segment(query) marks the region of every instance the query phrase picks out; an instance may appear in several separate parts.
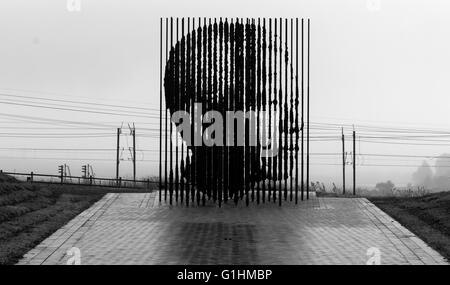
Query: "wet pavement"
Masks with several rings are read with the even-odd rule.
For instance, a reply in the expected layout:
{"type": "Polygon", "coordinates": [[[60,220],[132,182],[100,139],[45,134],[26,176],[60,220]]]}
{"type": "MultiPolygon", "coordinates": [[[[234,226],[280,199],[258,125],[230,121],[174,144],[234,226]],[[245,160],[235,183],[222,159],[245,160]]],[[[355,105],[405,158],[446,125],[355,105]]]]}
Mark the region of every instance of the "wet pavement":
{"type": "Polygon", "coordinates": [[[79,249],[79,260],[81,264],[364,264],[379,257],[380,264],[446,264],[445,259],[416,236],[364,198],[312,198],[297,205],[286,203],[281,207],[272,203],[260,205],[250,204],[250,206],[228,204],[220,208],[210,204],[205,207],[159,204],[156,193],[140,193],[138,194],[109,194],[90,208],[75,218],[25,255],[19,264],[65,264],[74,260],[74,248],[79,249]]]}

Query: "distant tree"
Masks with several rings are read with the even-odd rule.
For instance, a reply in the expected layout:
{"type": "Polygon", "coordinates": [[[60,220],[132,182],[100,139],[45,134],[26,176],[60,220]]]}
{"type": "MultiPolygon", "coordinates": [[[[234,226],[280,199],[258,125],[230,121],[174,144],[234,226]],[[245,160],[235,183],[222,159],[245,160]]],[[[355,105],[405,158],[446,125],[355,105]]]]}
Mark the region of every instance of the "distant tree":
{"type": "Polygon", "coordinates": [[[412,176],[414,185],[417,186],[422,186],[427,188],[431,188],[433,183],[433,172],[431,166],[425,161],[423,161],[422,165],[418,167],[418,169],[414,172],[412,176]]]}
{"type": "Polygon", "coordinates": [[[436,159],[435,166],[435,175],[433,181],[433,187],[440,190],[448,190],[450,187],[450,154],[442,154],[436,159]]]}
{"type": "Polygon", "coordinates": [[[375,187],[381,194],[385,195],[389,195],[393,194],[393,193],[395,186],[393,182],[389,180],[387,182],[383,182],[377,183],[375,187]]]}

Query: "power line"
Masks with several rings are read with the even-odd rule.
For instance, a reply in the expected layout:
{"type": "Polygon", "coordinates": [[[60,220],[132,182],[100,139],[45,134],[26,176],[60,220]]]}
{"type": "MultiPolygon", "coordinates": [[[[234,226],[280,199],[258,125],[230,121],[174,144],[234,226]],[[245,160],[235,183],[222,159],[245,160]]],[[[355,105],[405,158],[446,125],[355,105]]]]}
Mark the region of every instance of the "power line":
{"type": "Polygon", "coordinates": [[[54,110],[71,111],[76,112],[80,112],[96,114],[110,115],[119,116],[138,117],[147,118],[157,118],[151,116],[135,114],[123,113],[123,114],[106,111],[98,111],[84,110],[71,108],[61,107],[52,107],[43,105],[29,104],[19,103],[15,103],[4,101],[0,101],[0,104],[15,105],[20,106],[31,107],[49,109],[54,110]]]}
{"type": "Polygon", "coordinates": [[[73,121],[41,117],[30,116],[20,115],[14,114],[0,113],[0,116],[6,117],[10,117],[25,120],[29,120],[34,123],[40,123],[44,122],[47,124],[59,124],[80,125],[91,126],[93,125],[98,126],[102,126],[110,128],[114,128],[113,126],[104,124],[98,123],[79,121],[73,121]]]}
{"type": "MultiPolygon", "coordinates": [[[[50,103],[37,101],[23,100],[4,98],[3,97],[1,103],[7,104],[9,103],[18,105],[25,104],[24,106],[39,107],[46,106],[44,107],[65,108],[74,108],[83,110],[96,111],[116,112],[121,114],[124,113],[128,114],[128,113],[144,115],[152,114],[152,111],[148,110],[145,112],[133,110],[113,109],[100,108],[96,107],[87,106],[71,105],[66,104],[50,103]],[[34,106],[37,104],[39,106],[34,106]]],[[[1,98],[1,93],[0,96],[1,98]]],[[[120,107],[115,107],[118,108],[120,107]]]]}
{"type": "MultiPolygon", "coordinates": [[[[417,165],[411,165],[393,164],[363,164],[357,166],[366,167],[409,167],[416,168],[419,166],[417,165]]],[[[331,166],[342,166],[342,164],[338,163],[313,163],[310,165],[321,165],[326,166],[324,165],[331,166]]],[[[450,165],[440,165],[436,166],[432,166],[434,167],[437,168],[450,168],[450,165]]]]}
{"type": "MultiPolygon", "coordinates": [[[[9,92],[11,91],[16,93],[37,94],[41,97],[42,96],[56,96],[59,98],[63,97],[64,98],[76,98],[88,100],[97,100],[92,98],[79,96],[78,94],[70,94],[58,92],[48,91],[44,91],[14,88],[6,88],[0,87],[0,91],[4,92],[6,91],[9,92]]],[[[122,104],[126,102],[127,104],[131,102],[131,103],[144,104],[150,104],[150,102],[141,101],[121,100],[114,98],[108,98],[108,101],[113,101],[119,103],[119,102],[122,104]]]]}
{"type": "Polygon", "coordinates": [[[376,141],[364,140],[360,140],[360,142],[374,143],[377,144],[388,144],[407,145],[412,145],[431,146],[450,146],[450,142],[445,144],[441,144],[425,143],[420,143],[402,142],[383,141],[376,141]]]}
{"type": "Polygon", "coordinates": [[[380,130],[378,131],[405,132],[425,132],[440,133],[444,133],[449,134],[450,132],[449,130],[435,129],[413,128],[406,128],[396,127],[398,128],[392,127],[381,126],[354,124],[341,124],[335,123],[315,122],[311,122],[314,126],[325,127],[336,130],[341,128],[342,126],[347,127],[351,127],[355,126],[355,129],[361,130],[366,129],[375,131],[380,130]]]}
{"type": "Polygon", "coordinates": [[[149,111],[158,111],[158,109],[150,108],[146,108],[134,106],[120,105],[116,105],[100,103],[81,101],[65,100],[40,97],[29,96],[19,95],[14,94],[0,93],[0,96],[6,97],[19,98],[48,101],[52,102],[73,103],[71,104],[90,105],[99,106],[110,107],[127,109],[131,109],[136,110],[134,109],[149,111]]]}
{"type": "Polygon", "coordinates": [[[0,150],[15,150],[34,151],[115,151],[115,149],[109,149],[89,148],[36,148],[8,147],[1,147],[0,150]]]}
{"type": "MultiPolygon", "coordinates": [[[[0,156],[0,158],[5,159],[22,159],[43,160],[52,160],[73,161],[79,161],[77,160],[86,161],[115,161],[115,159],[101,158],[89,158],[91,157],[82,158],[76,157],[78,158],[58,157],[36,157],[16,156],[0,156]]],[[[158,162],[158,160],[146,159],[141,159],[143,160],[138,160],[136,161],[143,162],[158,162]]],[[[124,161],[124,159],[121,160],[124,161]]]]}
{"type": "Polygon", "coordinates": [[[56,135],[48,136],[42,136],[34,135],[36,136],[18,135],[6,135],[8,136],[3,136],[3,139],[12,138],[28,138],[33,139],[58,138],[66,139],[69,138],[93,138],[112,137],[112,135],[99,135],[79,136],[68,136],[64,135],[60,136],[56,135]]]}

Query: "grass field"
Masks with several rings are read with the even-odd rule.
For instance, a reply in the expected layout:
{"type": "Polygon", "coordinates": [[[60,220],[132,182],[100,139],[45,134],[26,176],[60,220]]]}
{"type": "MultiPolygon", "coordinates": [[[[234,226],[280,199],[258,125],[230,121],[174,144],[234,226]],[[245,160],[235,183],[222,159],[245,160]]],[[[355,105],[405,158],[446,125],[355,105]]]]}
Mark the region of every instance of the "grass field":
{"type": "Polygon", "coordinates": [[[442,192],[425,195],[421,197],[373,197],[367,198],[381,209],[414,233],[449,260],[450,260],[450,192],[442,192]]]}
{"type": "Polygon", "coordinates": [[[33,184],[17,182],[12,178],[1,175],[0,180],[0,264],[14,264],[27,252],[74,217],[100,199],[106,191],[93,188],[76,189],[78,187],[51,185],[33,184]]]}

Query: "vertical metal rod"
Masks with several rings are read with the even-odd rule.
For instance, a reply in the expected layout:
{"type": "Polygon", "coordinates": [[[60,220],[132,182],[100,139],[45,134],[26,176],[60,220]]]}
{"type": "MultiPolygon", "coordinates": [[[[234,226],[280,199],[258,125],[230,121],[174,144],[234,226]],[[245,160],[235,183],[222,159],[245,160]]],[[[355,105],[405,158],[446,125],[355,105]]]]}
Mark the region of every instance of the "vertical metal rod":
{"type": "MultiPolygon", "coordinates": [[[[195,111],[195,104],[197,99],[195,87],[196,66],[195,49],[196,47],[195,18],[192,18],[192,27],[191,50],[191,60],[190,85],[190,91],[192,103],[191,106],[192,130],[192,139],[195,139],[197,128],[201,129],[201,126],[197,126],[197,123],[194,117],[195,111]]],[[[197,196],[197,204],[199,204],[199,194],[197,188],[197,194],[194,187],[198,185],[197,178],[197,169],[196,164],[199,164],[197,156],[196,146],[193,143],[192,151],[192,155],[191,178],[192,182],[191,187],[191,200],[193,204],[195,200],[195,196],[197,196]]]]}
{"type": "Polygon", "coordinates": [[[307,182],[307,199],[309,199],[309,190],[310,184],[309,186],[310,176],[310,19],[308,19],[308,37],[307,68],[307,178],[306,176],[307,182]]]}
{"type": "MultiPolygon", "coordinates": [[[[241,18],[238,25],[239,33],[238,31],[239,41],[239,54],[238,58],[239,64],[239,77],[237,80],[239,87],[239,94],[238,92],[239,100],[239,108],[245,109],[245,88],[244,84],[245,76],[245,47],[244,43],[245,39],[245,24],[243,19],[241,18]]],[[[242,164],[244,176],[244,180],[243,187],[240,187],[240,198],[243,199],[246,188],[246,184],[245,151],[245,145],[244,145],[242,154],[243,160],[242,164]]]]}
{"type": "MultiPolygon", "coordinates": [[[[299,130],[298,114],[299,98],[298,77],[298,18],[296,18],[296,64],[295,83],[296,87],[295,102],[295,123],[296,133],[295,154],[295,202],[297,205],[298,201],[298,155],[299,149],[298,144],[299,138],[299,134],[300,128],[299,130]]],[[[300,182],[303,183],[303,181],[300,182]]],[[[303,106],[303,101],[302,104],[303,106]]],[[[302,161],[303,163],[303,158],[302,161]]]]}
{"type": "MultiPolygon", "coordinates": [[[[250,46],[249,38],[250,34],[249,29],[249,20],[247,19],[245,24],[244,31],[244,36],[243,43],[245,44],[244,67],[244,77],[243,82],[245,82],[245,90],[242,98],[244,102],[245,106],[244,112],[248,112],[249,108],[250,89],[251,85],[249,62],[250,58],[250,49],[249,44],[250,46]]],[[[245,195],[246,205],[249,206],[249,156],[249,124],[248,120],[245,120],[245,135],[244,158],[244,169],[245,176],[244,174],[245,195]]]]}
{"type": "MultiPolygon", "coordinates": [[[[165,105],[165,149],[164,147],[165,153],[165,163],[164,188],[164,200],[167,201],[168,181],[168,115],[167,102],[165,105]]],[[[165,61],[167,64],[168,58],[168,18],[166,18],[165,21],[166,25],[165,26],[165,61]]],[[[164,75],[169,77],[169,74],[164,75]]]]}
{"type": "MultiPolygon", "coordinates": [[[[172,205],[173,199],[173,182],[174,178],[173,167],[173,128],[171,120],[169,123],[170,125],[170,150],[169,154],[170,158],[169,169],[170,169],[169,180],[169,195],[170,205],[172,205]]],[[[173,43],[173,19],[171,16],[170,21],[170,46],[171,50],[170,54],[170,58],[173,59],[175,55],[174,56],[173,43]]],[[[172,82],[175,81],[175,70],[172,69],[171,74],[172,78],[172,82]]]]}
{"type": "MultiPolygon", "coordinates": [[[[218,96],[218,80],[217,75],[218,71],[217,60],[218,59],[217,52],[217,48],[218,28],[216,18],[214,18],[213,31],[213,106],[214,111],[216,109],[218,96]]],[[[212,179],[213,197],[213,201],[216,202],[217,200],[217,180],[219,175],[215,172],[218,172],[216,160],[217,160],[216,156],[217,148],[214,144],[211,148],[212,148],[212,155],[211,159],[212,163],[212,179]]]]}
{"type": "MultiPolygon", "coordinates": [[[[270,17],[268,22],[269,28],[269,35],[268,58],[268,68],[269,66],[268,75],[268,97],[269,95],[268,101],[269,115],[268,138],[270,143],[272,140],[272,104],[273,106],[272,97],[272,20],[270,17]]],[[[269,164],[268,171],[268,201],[270,201],[272,193],[271,194],[272,186],[271,187],[273,178],[272,163],[273,158],[268,157],[268,166],[269,164]]],[[[271,143],[270,148],[273,148],[274,145],[271,143]]]]}
{"type": "Polygon", "coordinates": [[[282,31],[283,23],[280,17],[279,30],[279,38],[280,36],[279,45],[279,103],[278,101],[279,109],[279,144],[280,150],[278,153],[279,160],[278,169],[279,188],[278,191],[278,202],[280,207],[282,203],[282,188],[283,174],[284,176],[283,169],[283,155],[284,149],[282,137],[283,137],[283,129],[284,123],[282,119],[283,113],[283,102],[282,81],[283,71],[282,67],[283,61],[282,57],[283,53],[283,49],[282,45],[283,41],[283,35],[282,31]]]}
{"type": "MultiPolygon", "coordinates": [[[[276,135],[279,131],[279,125],[277,130],[276,125],[275,123],[277,119],[278,118],[275,118],[277,111],[277,60],[278,62],[277,51],[278,47],[277,46],[277,18],[275,18],[274,21],[274,59],[273,57],[274,63],[273,71],[274,73],[274,83],[273,81],[274,89],[274,93],[273,91],[274,97],[273,103],[274,105],[274,123],[275,127],[274,134],[275,140],[277,139],[276,135]]],[[[279,158],[278,159],[278,156],[273,158],[273,170],[274,182],[273,201],[276,202],[277,181],[278,179],[278,171],[277,162],[279,158]]],[[[281,148],[280,144],[277,148],[281,148]]]]}
{"type": "MultiPolygon", "coordinates": [[[[185,100],[184,98],[186,95],[185,68],[185,39],[184,32],[185,34],[184,27],[184,17],[181,20],[181,36],[180,43],[181,45],[180,50],[181,72],[180,78],[181,86],[180,90],[181,94],[179,98],[179,110],[185,110],[185,100]]],[[[181,154],[180,159],[181,157],[180,172],[180,201],[182,205],[184,199],[184,195],[185,187],[184,183],[185,173],[184,150],[184,145],[181,141],[181,154]]],[[[183,132],[183,136],[185,135],[183,132]]]]}
{"type": "MultiPolygon", "coordinates": [[[[238,110],[243,107],[241,99],[242,91],[242,79],[242,59],[243,58],[242,51],[243,53],[242,44],[243,43],[242,36],[242,24],[239,20],[239,18],[236,18],[235,29],[235,63],[234,61],[235,69],[234,85],[235,87],[234,106],[234,110],[238,110]]],[[[236,189],[234,195],[234,203],[236,204],[238,203],[238,199],[243,197],[243,187],[241,182],[241,178],[245,178],[245,172],[244,177],[240,176],[238,182],[239,189],[236,189]]],[[[233,154],[233,159],[237,161],[238,158],[241,153],[241,149],[239,148],[239,152],[233,154]]],[[[238,137],[234,136],[234,145],[237,145],[237,138],[238,137]]],[[[243,169],[243,165],[239,161],[239,165],[238,169],[243,169]]],[[[235,170],[232,174],[236,174],[235,170]]]]}
{"type": "MultiPolygon", "coordinates": [[[[190,112],[191,129],[194,124],[193,112],[191,114],[191,107],[194,103],[192,99],[191,88],[191,57],[190,59],[191,51],[191,45],[190,36],[191,32],[190,27],[190,19],[188,16],[187,20],[187,24],[186,47],[186,93],[188,97],[186,103],[186,110],[189,114],[190,112]]],[[[190,185],[193,184],[193,180],[192,169],[193,165],[192,156],[194,145],[193,140],[194,142],[194,138],[192,135],[192,128],[191,131],[191,139],[190,146],[188,146],[186,152],[186,176],[188,182],[186,186],[186,205],[189,206],[190,198],[190,194],[191,190],[190,185]],[[189,147],[191,148],[191,156],[189,153],[189,147]]]]}
{"type": "Polygon", "coordinates": [[[161,194],[162,188],[162,99],[163,101],[162,94],[162,46],[163,38],[162,40],[163,28],[163,20],[164,19],[160,18],[160,121],[159,126],[160,130],[159,135],[159,202],[161,202],[162,198],[162,192],[161,194]]]}
{"type": "MultiPolygon", "coordinates": [[[[251,49],[252,55],[251,59],[252,63],[251,65],[252,71],[252,81],[251,104],[251,109],[253,112],[256,110],[257,92],[257,53],[256,55],[257,49],[257,32],[255,19],[252,19],[251,24],[251,39],[252,39],[251,43],[252,51],[251,49]]],[[[251,177],[250,177],[252,193],[251,197],[253,202],[255,198],[255,176],[257,172],[253,163],[256,157],[256,148],[252,146],[251,150],[250,169],[251,177]]],[[[252,122],[251,123],[253,133],[257,123],[255,117],[251,118],[252,122]]],[[[254,132],[252,135],[255,136],[254,132]]]]}
{"type": "MultiPolygon", "coordinates": [[[[180,90],[181,90],[179,81],[180,77],[180,65],[179,67],[180,59],[180,45],[178,44],[179,38],[179,19],[177,16],[176,21],[176,36],[175,40],[176,44],[176,48],[172,46],[174,49],[175,69],[176,74],[175,75],[175,90],[177,90],[178,94],[174,96],[178,97],[175,102],[177,103],[177,107],[179,110],[180,94],[180,90]]],[[[179,169],[178,156],[179,150],[178,141],[178,133],[175,129],[174,135],[175,143],[175,200],[178,204],[179,192],[179,169]]]]}
{"type": "MultiPolygon", "coordinates": [[[[278,62],[277,51],[278,49],[277,42],[278,44],[277,35],[278,30],[277,25],[278,18],[274,18],[274,25],[273,29],[274,35],[273,34],[274,39],[273,48],[273,103],[274,129],[273,135],[275,140],[277,140],[277,134],[279,130],[276,123],[277,119],[276,117],[277,111],[277,93],[278,95],[277,88],[277,60],[278,62]]],[[[278,157],[273,157],[273,166],[272,170],[273,180],[274,181],[273,186],[273,201],[275,204],[277,197],[277,191],[278,169],[277,163],[278,161],[278,157]]],[[[278,149],[282,146],[278,145],[278,149]]]]}
{"type": "MultiPolygon", "coordinates": [[[[280,136],[279,132],[281,125],[281,123],[276,116],[279,108],[281,112],[281,107],[279,106],[278,93],[279,92],[277,88],[278,82],[277,77],[278,71],[277,67],[278,59],[277,51],[278,53],[278,28],[277,24],[279,19],[275,18],[274,29],[274,71],[274,100],[274,123],[275,127],[274,132],[274,139],[277,140],[278,147],[280,150],[281,146],[278,141],[277,134],[280,136]],[[276,126],[275,121],[279,122],[276,126]]],[[[274,182],[273,201],[276,202],[277,196],[278,187],[277,183],[279,175],[278,170],[279,151],[276,157],[274,157],[274,165],[273,169],[274,175],[274,182]]]]}
{"type": "MultiPolygon", "coordinates": [[[[266,30],[266,20],[267,19],[263,18],[263,26],[262,33],[263,37],[262,42],[262,52],[263,50],[262,59],[262,106],[264,117],[263,127],[265,136],[263,137],[266,139],[267,132],[266,119],[267,119],[266,114],[267,109],[266,104],[267,104],[266,99],[266,51],[267,47],[266,38],[267,31],[266,30]]],[[[262,185],[262,202],[265,203],[266,189],[266,178],[267,180],[266,166],[267,158],[264,158],[263,162],[262,163],[262,176],[263,180],[262,185]]],[[[266,142],[263,143],[266,144],[266,142]]]]}
{"type": "Polygon", "coordinates": [[[294,54],[293,45],[293,20],[291,17],[290,26],[290,55],[291,53],[290,60],[290,97],[289,120],[289,133],[290,141],[289,145],[290,159],[289,165],[290,181],[290,200],[292,203],[293,197],[293,181],[294,183],[293,176],[293,172],[294,146],[293,142],[294,116],[293,112],[294,108],[294,103],[293,99],[294,95],[293,86],[293,58],[294,54]]]}
{"type": "MultiPolygon", "coordinates": [[[[194,102],[201,102],[201,98],[202,94],[201,91],[202,87],[200,81],[201,83],[201,31],[200,33],[201,22],[199,18],[197,26],[198,30],[198,33],[196,33],[195,18],[193,18],[193,32],[192,45],[193,53],[192,60],[194,65],[193,76],[194,102]],[[196,42],[197,44],[197,58],[195,52],[196,42]],[[197,89],[194,88],[197,87],[197,89]]],[[[200,203],[200,193],[197,187],[196,197],[198,206],[200,203]]],[[[200,185],[198,176],[199,171],[196,167],[195,173],[197,184],[200,185]]],[[[201,125],[197,125],[194,127],[199,129],[195,131],[201,130],[202,126],[201,125]]],[[[197,155],[195,159],[196,163],[199,163],[199,156],[197,155]]],[[[203,110],[196,110],[201,114],[203,113],[203,110]]]]}
{"type": "Polygon", "coordinates": [[[285,63],[284,67],[285,73],[285,82],[284,99],[284,123],[283,127],[284,135],[284,150],[283,148],[284,156],[284,168],[283,172],[284,184],[284,200],[287,200],[288,193],[287,184],[288,172],[287,168],[289,159],[288,158],[288,125],[289,127],[288,120],[289,122],[288,113],[288,60],[289,56],[288,49],[288,20],[289,19],[285,18],[285,47],[284,51],[285,63]]]}
{"type": "Polygon", "coordinates": [[[304,188],[305,184],[304,177],[304,107],[305,103],[304,96],[304,20],[302,17],[301,26],[301,38],[302,36],[301,45],[301,200],[304,200],[304,188]]]}
{"type": "MultiPolygon", "coordinates": [[[[256,82],[257,92],[257,106],[256,110],[257,114],[257,138],[256,142],[259,147],[260,137],[260,121],[261,99],[261,44],[261,23],[260,18],[258,18],[257,27],[257,78],[256,82]]],[[[262,177],[261,173],[258,171],[256,180],[257,182],[256,194],[257,204],[261,203],[260,202],[260,180],[262,177]]],[[[260,154],[259,149],[255,155],[257,156],[255,160],[260,161],[260,154]]],[[[258,170],[260,169],[258,165],[258,170]]]]}
{"type": "MultiPolygon", "coordinates": [[[[211,19],[208,19],[208,26],[206,26],[206,19],[204,19],[203,36],[203,87],[204,91],[203,95],[206,99],[205,106],[205,111],[211,109],[211,102],[214,95],[212,93],[212,57],[212,49],[211,45],[212,33],[211,19]]],[[[212,183],[211,172],[213,161],[211,158],[212,150],[208,148],[205,152],[205,160],[206,186],[205,190],[208,196],[208,199],[211,199],[212,187],[212,183]]],[[[203,195],[203,202],[206,198],[203,195]]],[[[201,47],[201,45],[198,46],[201,47]]]]}
{"type": "Polygon", "coordinates": [[[356,133],[354,129],[353,132],[353,195],[356,195],[356,133]]]}
{"type": "MultiPolygon", "coordinates": [[[[250,67],[249,65],[250,71],[250,87],[251,91],[249,95],[250,109],[253,113],[255,111],[256,79],[256,49],[255,45],[256,41],[256,37],[255,20],[251,18],[249,30],[250,34],[250,67]]],[[[255,189],[254,176],[255,172],[253,164],[255,157],[255,148],[250,145],[249,148],[250,151],[249,156],[249,179],[251,190],[251,199],[253,203],[255,196],[255,189]]],[[[253,127],[255,125],[254,118],[250,117],[249,121],[251,128],[250,132],[254,132],[253,127]]],[[[254,133],[250,133],[249,136],[254,136],[254,133]]]]}
{"type": "MultiPolygon", "coordinates": [[[[224,29],[223,34],[224,32],[224,38],[223,42],[225,51],[224,66],[224,101],[223,114],[229,110],[229,106],[230,102],[228,96],[230,96],[230,87],[228,87],[228,69],[229,65],[228,58],[228,45],[232,44],[229,38],[229,29],[228,18],[225,18],[224,29]]],[[[229,181],[229,167],[230,167],[228,151],[227,132],[224,133],[227,134],[223,138],[224,151],[223,160],[223,197],[225,204],[228,200],[228,196],[229,192],[228,193],[229,181]]],[[[223,123],[223,129],[226,130],[226,120],[223,123]]]]}
{"type": "Polygon", "coordinates": [[[342,163],[343,185],[343,194],[345,195],[346,188],[345,181],[345,166],[346,162],[345,145],[345,140],[343,128],[342,129],[342,163]]]}
{"type": "MultiPolygon", "coordinates": [[[[236,44],[235,31],[235,26],[232,18],[231,20],[230,27],[230,106],[230,110],[235,110],[236,103],[235,97],[236,93],[235,76],[235,67],[236,69],[235,60],[235,48],[236,44]]],[[[231,180],[234,172],[233,167],[229,164],[229,171],[228,175],[229,187],[232,185],[231,180]]],[[[232,198],[236,197],[238,189],[231,189],[230,187],[229,192],[230,198],[232,198]],[[230,193],[236,196],[231,197],[230,193]]],[[[234,152],[230,152],[228,160],[229,162],[233,159],[235,154],[234,152]]],[[[235,145],[236,135],[235,137],[234,133],[232,137],[233,141],[229,140],[230,144],[235,145]]]]}
{"type": "MultiPolygon", "coordinates": [[[[211,17],[208,20],[207,34],[204,33],[203,42],[203,61],[204,77],[208,76],[208,79],[203,80],[204,88],[206,89],[205,85],[207,82],[207,88],[205,110],[209,110],[213,108],[212,103],[214,97],[213,90],[213,78],[212,61],[213,63],[212,54],[212,45],[213,31],[213,27],[211,23],[211,17]],[[206,75],[206,66],[208,71],[206,75]]],[[[205,152],[206,157],[205,160],[206,183],[208,199],[212,199],[212,186],[213,180],[212,173],[213,173],[212,169],[214,161],[212,158],[212,151],[209,147],[205,152]]]]}
{"type": "MultiPolygon", "coordinates": [[[[223,74],[223,26],[222,17],[219,20],[219,71],[218,69],[219,76],[218,81],[219,79],[219,96],[218,105],[215,110],[220,110],[224,108],[223,87],[223,79],[224,81],[223,74]]],[[[223,168],[224,154],[224,147],[218,147],[220,158],[218,164],[217,162],[219,174],[217,174],[218,178],[217,180],[218,188],[218,198],[219,208],[222,204],[223,186],[223,174],[224,166],[223,168]]]]}

